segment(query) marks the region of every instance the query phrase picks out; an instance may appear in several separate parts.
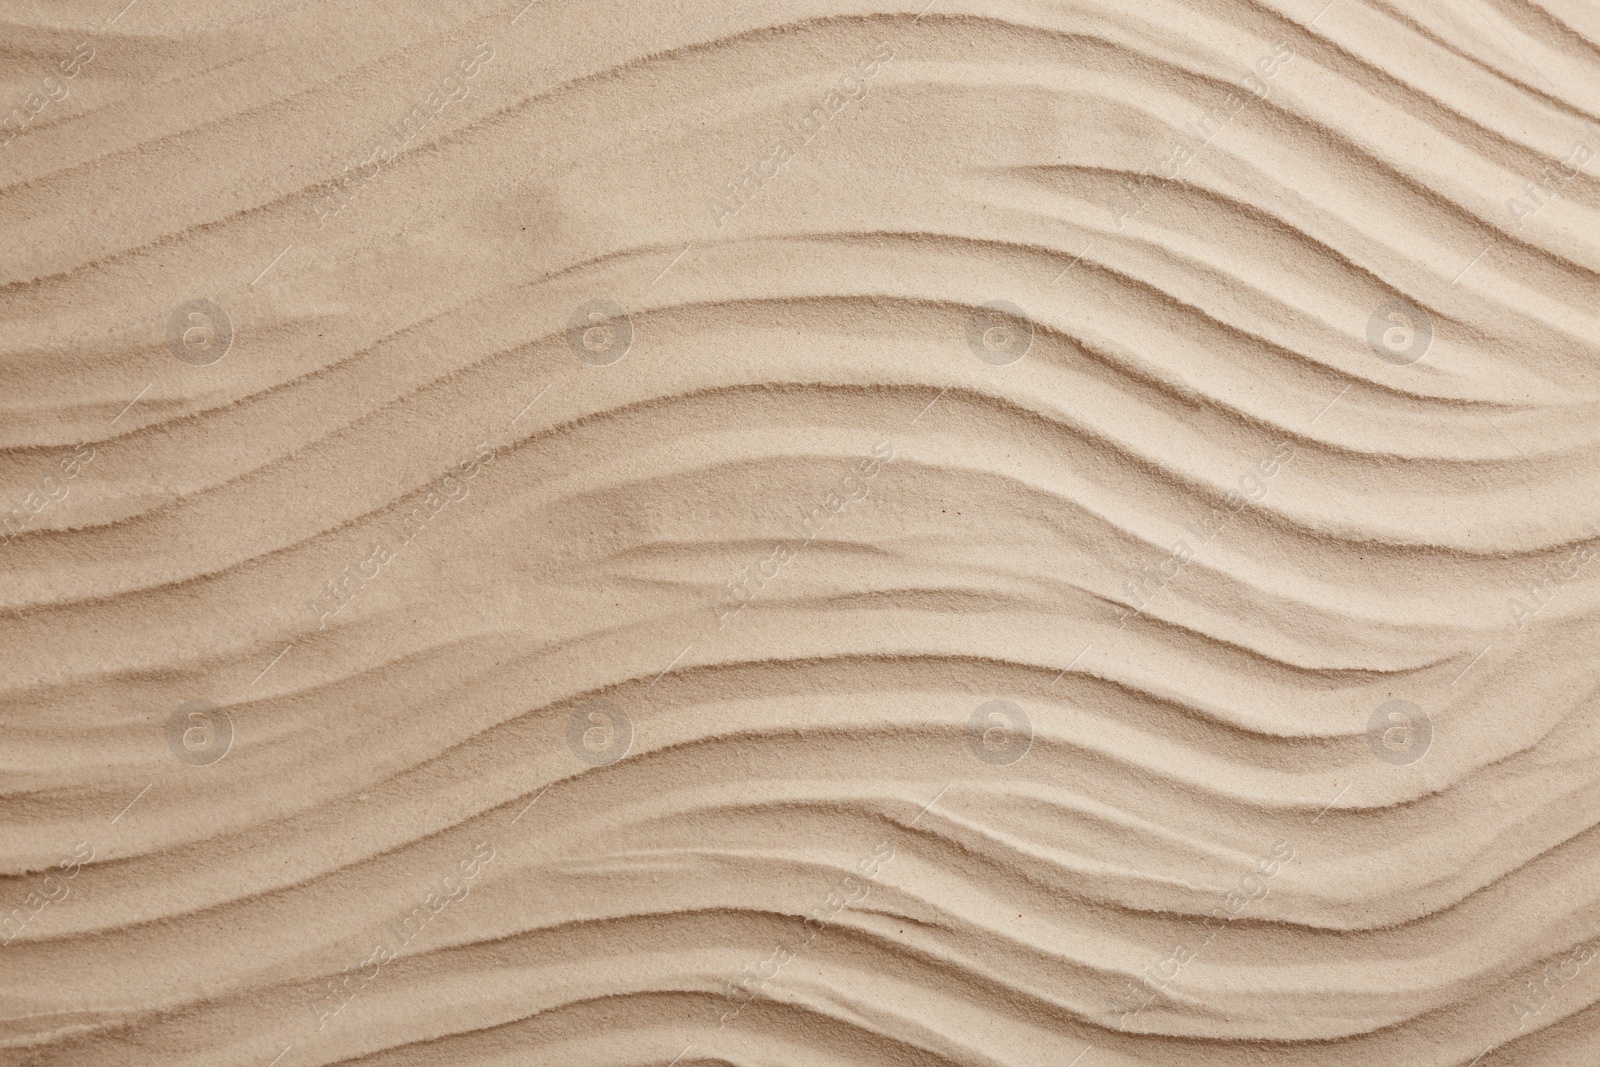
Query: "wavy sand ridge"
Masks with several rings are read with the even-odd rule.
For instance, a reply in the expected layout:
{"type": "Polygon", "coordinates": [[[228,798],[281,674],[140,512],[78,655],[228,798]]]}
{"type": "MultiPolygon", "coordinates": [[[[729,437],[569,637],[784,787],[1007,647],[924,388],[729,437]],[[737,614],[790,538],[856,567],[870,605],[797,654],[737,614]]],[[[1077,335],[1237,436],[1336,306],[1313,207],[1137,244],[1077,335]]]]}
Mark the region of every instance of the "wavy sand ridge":
{"type": "Polygon", "coordinates": [[[0,627],[5,845],[0,910],[0,1063],[308,1067],[326,1064],[1592,1065],[1600,1056],[1595,634],[1600,621],[1600,320],[1600,18],[1576,0],[786,4],[309,5],[218,10],[147,0],[48,24],[17,7],[7,19],[0,199],[5,378],[0,425],[0,627]]]}

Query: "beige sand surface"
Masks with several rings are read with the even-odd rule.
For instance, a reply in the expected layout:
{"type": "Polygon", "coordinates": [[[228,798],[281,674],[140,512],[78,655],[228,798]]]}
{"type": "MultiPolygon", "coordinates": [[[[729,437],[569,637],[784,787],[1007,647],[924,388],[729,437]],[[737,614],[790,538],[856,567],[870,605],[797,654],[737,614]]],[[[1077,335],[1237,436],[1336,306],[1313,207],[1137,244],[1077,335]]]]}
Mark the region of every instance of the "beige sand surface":
{"type": "Polygon", "coordinates": [[[0,27],[0,477],[0,1064],[237,1067],[501,1065],[1593,1067],[1600,1062],[1600,562],[1600,10],[1589,0],[555,0],[10,3],[0,27]]]}

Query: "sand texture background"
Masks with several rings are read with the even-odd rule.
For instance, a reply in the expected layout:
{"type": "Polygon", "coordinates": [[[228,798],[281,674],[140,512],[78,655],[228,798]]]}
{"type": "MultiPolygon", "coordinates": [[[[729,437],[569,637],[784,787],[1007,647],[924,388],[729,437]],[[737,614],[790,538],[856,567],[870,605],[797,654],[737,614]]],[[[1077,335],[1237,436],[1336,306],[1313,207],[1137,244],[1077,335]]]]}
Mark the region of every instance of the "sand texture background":
{"type": "Polygon", "coordinates": [[[501,1065],[1592,1067],[1600,1061],[1600,716],[1596,715],[1600,620],[1600,9],[1588,0],[928,0],[375,2],[13,1],[3,7],[0,163],[0,1064],[237,1067],[501,1065]]]}

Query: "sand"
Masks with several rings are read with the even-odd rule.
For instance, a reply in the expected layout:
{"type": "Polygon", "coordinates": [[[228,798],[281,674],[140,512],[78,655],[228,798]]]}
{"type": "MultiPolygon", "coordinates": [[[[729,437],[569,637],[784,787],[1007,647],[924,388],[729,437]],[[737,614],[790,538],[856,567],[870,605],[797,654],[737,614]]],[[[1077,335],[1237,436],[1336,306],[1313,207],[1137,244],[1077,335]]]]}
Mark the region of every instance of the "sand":
{"type": "Polygon", "coordinates": [[[7,8],[0,136],[0,688],[0,1064],[39,1065],[827,1065],[1589,1067],[1600,1062],[1600,715],[1600,495],[1600,16],[1583,0],[1005,0],[439,4],[97,2],[7,8]]]}

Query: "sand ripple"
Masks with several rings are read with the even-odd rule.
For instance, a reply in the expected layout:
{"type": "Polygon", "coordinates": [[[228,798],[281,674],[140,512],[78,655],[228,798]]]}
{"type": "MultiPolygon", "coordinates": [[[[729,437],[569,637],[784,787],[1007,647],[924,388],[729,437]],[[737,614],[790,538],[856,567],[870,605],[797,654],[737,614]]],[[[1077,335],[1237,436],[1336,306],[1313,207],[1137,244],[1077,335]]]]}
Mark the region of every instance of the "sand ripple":
{"type": "Polygon", "coordinates": [[[359,1064],[1585,1065],[1600,1061],[1597,637],[1600,524],[1600,17],[1578,0],[933,3],[312,5],[216,9],[119,0],[49,22],[14,5],[2,64],[12,118],[0,133],[0,353],[0,622],[5,870],[0,873],[0,1063],[270,1067],[359,1064]]]}

